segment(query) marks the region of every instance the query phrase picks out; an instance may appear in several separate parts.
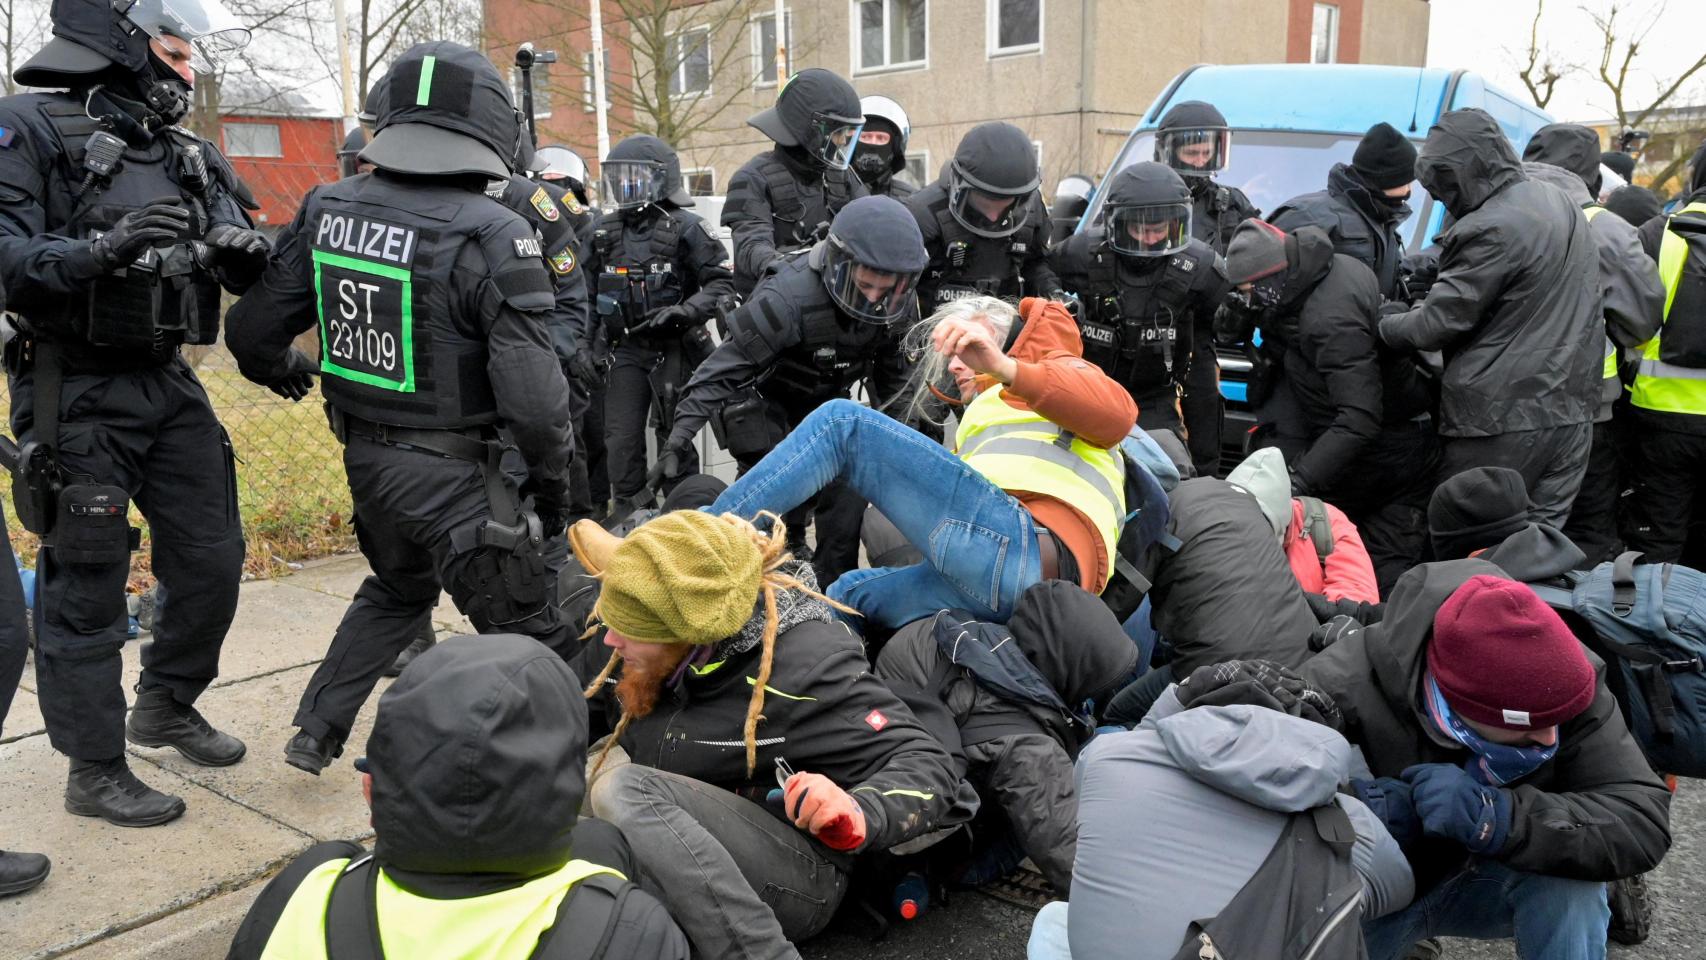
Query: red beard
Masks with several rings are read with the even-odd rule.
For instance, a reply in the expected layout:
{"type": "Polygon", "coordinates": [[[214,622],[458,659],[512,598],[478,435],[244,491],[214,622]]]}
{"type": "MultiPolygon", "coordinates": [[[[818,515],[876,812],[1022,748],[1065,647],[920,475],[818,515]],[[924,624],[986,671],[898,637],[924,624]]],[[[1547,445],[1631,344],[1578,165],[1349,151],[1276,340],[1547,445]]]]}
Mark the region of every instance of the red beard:
{"type": "Polygon", "coordinates": [[[631,719],[643,718],[653,711],[663,691],[663,686],[695,648],[689,644],[680,644],[672,647],[670,655],[658,663],[648,666],[640,666],[623,662],[622,673],[617,685],[616,694],[625,715],[631,719]]]}

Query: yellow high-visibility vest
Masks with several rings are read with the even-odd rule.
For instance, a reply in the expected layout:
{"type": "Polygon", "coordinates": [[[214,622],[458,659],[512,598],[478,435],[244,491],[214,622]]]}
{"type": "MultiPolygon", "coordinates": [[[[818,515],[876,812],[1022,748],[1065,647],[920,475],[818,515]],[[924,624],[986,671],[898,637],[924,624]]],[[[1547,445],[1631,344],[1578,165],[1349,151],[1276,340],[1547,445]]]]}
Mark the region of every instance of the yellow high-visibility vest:
{"type": "MultiPolygon", "coordinates": [[[[1661,361],[1660,346],[1665,327],[1672,322],[1672,308],[1688,259],[1688,242],[1667,224],[1660,250],[1659,271],[1666,293],[1663,323],[1658,334],[1641,347],[1642,352],[1637,374],[1631,390],[1631,401],[1635,406],[1655,411],[1706,416],[1706,368],[1685,367],[1661,361]]],[[[1689,213],[1706,214],[1706,201],[1696,201],[1677,210],[1672,216],[1689,213]]],[[[1695,324],[1706,323],[1706,316],[1676,317],[1677,322],[1695,324]]]]}
{"type": "MultiPolygon", "coordinates": [[[[1618,375],[1618,352],[1615,342],[1607,335],[1606,340],[1602,375],[1603,379],[1615,379],[1618,375]]],[[[1586,218],[1590,223],[1599,215],[1606,211],[1605,207],[1595,204],[1583,208],[1586,218]]]]}

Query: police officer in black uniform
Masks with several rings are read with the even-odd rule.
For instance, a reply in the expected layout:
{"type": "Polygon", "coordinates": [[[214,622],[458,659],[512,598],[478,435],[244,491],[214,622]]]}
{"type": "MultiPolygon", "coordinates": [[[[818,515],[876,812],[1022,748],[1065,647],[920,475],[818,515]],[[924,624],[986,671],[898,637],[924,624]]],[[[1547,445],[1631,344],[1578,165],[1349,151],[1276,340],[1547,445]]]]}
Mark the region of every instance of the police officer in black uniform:
{"type": "MultiPolygon", "coordinates": [[[[1210,103],[1185,100],[1167,111],[1157,128],[1154,160],[1171,166],[1184,178],[1193,198],[1193,234],[1222,256],[1238,223],[1261,214],[1239,188],[1218,184],[1214,175],[1227,168],[1232,136],[1224,115],[1210,103]]],[[[1220,392],[1218,363],[1195,363],[1181,403],[1185,422],[1190,434],[1190,453],[1198,475],[1215,475],[1219,468],[1221,440],[1224,423],[1224,402],[1220,392]]],[[[1204,344],[1204,361],[1210,358],[1213,333],[1211,321],[1204,321],[1195,332],[1199,343],[1204,344]]]]}
{"type": "Polygon", "coordinates": [[[927,313],[944,303],[974,295],[996,296],[1017,303],[1021,297],[1062,298],[1060,283],[1047,259],[1050,224],[1038,190],[1041,179],[1035,151],[1028,135],[1011,123],[991,122],[976,126],[963,137],[948,167],[939,179],[905,200],[920,228],[930,260],[919,286],[921,309],[927,313]]]}
{"type": "Polygon", "coordinates": [[[38,563],[37,690],[52,745],[72,760],[65,801],[68,811],[131,827],[161,824],[182,814],[184,802],[143,785],[125,764],[124,743],[174,747],[195,763],[224,766],[243,758],[245,745],[211,726],[192,705],[218,673],[219,651],[235,611],[244,552],[230,443],[179,346],[216,343],[221,288],[240,293],[258,277],[266,262],[267,241],[251,227],[252,199],[215,146],[176,125],[189,110],[194,69],[210,70],[212,58],[246,42],[248,33],[216,0],[145,0],[122,14],[103,0],[59,0],[53,6],[54,38],[15,73],[21,85],[68,90],[0,99],[0,276],[23,329],[6,347],[13,429],[40,468],[17,490],[26,528],[46,535],[38,563]],[[150,523],[160,610],[127,725],[120,677],[132,535],[125,516],[132,500],[150,523]]]}
{"type": "MultiPolygon", "coordinates": [[[[646,422],[652,413],[660,451],[669,437],[676,401],[695,368],[710,354],[713,345],[706,325],[715,315],[720,301],[733,295],[733,269],[726,249],[703,220],[685,208],[694,204],[685,189],[676,152],[665,142],[650,135],[633,135],[612,147],[601,168],[602,194],[612,210],[601,217],[585,250],[585,270],[596,286],[597,303],[593,323],[600,324],[614,347],[605,396],[605,436],[617,513],[649,503],[646,422]]],[[[697,456],[690,444],[680,452],[679,469],[687,473],[698,472],[697,456]]],[[[592,331],[582,335],[582,355],[591,353],[592,331]]]]}
{"type": "Polygon", "coordinates": [[[748,161],[730,180],[720,223],[733,231],[736,292],[748,295],[773,261],[784,254],[805,250],[821,239],[834,216],[851,200],[869,193],[863,182],[849,169],[865,119],[859,97],[849,82],[830,70],[811,68],[795,73],[781,90],[775,106],[755,114],[748,122],[778,144],[748,161]]]}
{"type": "Polygon", "coordinates": [[[319,326],[322,386],[333,431],[343,442],[359,543],[373,570],[355,597],[299,704],[286,761],[316,775],[338,755],[357,713],[385,666],[406,646],[444,587],[479,630],[522,632],[571,657],[579,630],[558,609],[552,555],[561,556],[571,441],[567,388],[551,339],[552,282],[539,238],[525,218],[484,195],[489,181],[509,178],[519,124],[507,86],[486,57],[457,43],[435,42],[412,46],[391,68],[375,137],[360,155],[376,172],[312,189],[284,234],[260,285],[230,310],[227,341],[245,376],[258,383],[302,387],[317,366],[289,345],[295,336],[319,326]],[[502,468],[499,429],[524,461],[527,479],[519,489],[502,468]]]}
{"type": "Polygon", "coordinates": [[[1108,182],[1098,224],[1069,238],[1051,257],[1065,287],[1077,296],[1079,322],[1085,357],[1130,391],[1139,409],[1139,425],[1148,430],[1168,429],[1185,439],[1179,399],[1194,363],[1213,363],[1212,344],[1195,336],[1199,326],[1212,325],[1213,315],[1230,290],[1221,259],[1202,241],[1191,236],[1192,199],[1184,182],[1169,166],[1143,161],[1121,170],[1108,182]]]}
{"type": "MultiPolygon", "coordinates": [[[[727,319],[727,333],[715,353],[698,368],[680,400],[665,456],[687,448],[708,420],[720,444],[748,470],[823,401],[847,396],[854,383],[867,380],[869,392],[879,406],[902,391],[911,368],[900,344],[909,322],[916,319],[915,285],[928,258],[914,220],[900,203],[888,197],[867,197],[853,201],[837,215],[827,238],[814,246],[808,255],[787,260],[727,319]]],[[[837,482],[820,493],[816,503],[817,547],[813,560],[821,584],[856,566],[864,503],[837,482]]],[[[815,509],[809,503],[786,516],[790,549],[805,557],[805,528],[815,509]]]]}
{"type": "Polygon", "coordinates": [[[902,201],[917,191],[918,186],[901,174],[907,165],[906,148],[910,133],[910,120],[899,103],[886,96],[874,95],[862,98],[861,107],[866,121],[859,135],[859,146],[853,158],[853,170],[873,195],[886,195],[902,201]]]}

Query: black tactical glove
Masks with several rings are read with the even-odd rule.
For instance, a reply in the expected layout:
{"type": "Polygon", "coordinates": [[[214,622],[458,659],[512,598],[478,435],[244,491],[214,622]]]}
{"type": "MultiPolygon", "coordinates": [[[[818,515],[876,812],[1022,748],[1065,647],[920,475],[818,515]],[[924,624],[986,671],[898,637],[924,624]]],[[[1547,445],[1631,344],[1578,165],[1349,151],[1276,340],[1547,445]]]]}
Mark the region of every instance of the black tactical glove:
{"type": "Polygon", "coordinates": [[[593,357],[590,349],[583,347],[574,352],[569,358],[567,363],[569,374],[578,381],[581,385],[590,389],[597,383],[601,375],[601,371],[593,357]]]}
{"type": "Polygon", "coordinates": [[[646,480],[646,489],[660,489],[667,482],[680,478],[681,474],[682,445],[678,443],[667,446],[660,454],[657,461],[648,473],[646,480]]]}
{"type": "Polygon", "coordinates": [[[651,315],[635,332],[641,332],[654,336],[665,336],[676,335],[698,322],[689,308],[679,304],[660,309],[651,315]]]}
{"type": "Polygon", "coordinates": [[[1321,652],[1340,640],[1355,634],[1363,629],[1363,625],[1350,615],[1340,615],[1334,617],[1317,627],[1308,638],[1309,649],[1313,652],[1321,652]]]}
{"type": "Polygon", "coordinates": [[[540,521],[543,534],[546,538],[559,537],[564,533],[570,512],[569,503],[569,491],[566,483],[561,481],[548,484],[539,484],[531,477],[519,488],[519,494],[524,500],[531,499],[533,511],[540,521]]]}
{"type": "Polygon", "coordinates": [[[305,398],[313,389],[316,375],[318,371],[316,363],[300,351],[293,347],[289,351],[287,362],[287,374],[267,384],[267,389],[281,397],[296,403],[305,398]]]}
{"type": "Polygon", "coordinates": [[[265,236],[258,231],[223,222],[212,227],[203,239],[212,252],[218,266],[252,275],[258,275],[264,268],[271,251],[270,243],[265,236]]]}
{"type": "Polygon", "coordinates": [[[149,247],[159,244],[168,245],[180,238],[189,227],[191,216],[181,197],[163,197],[123,216],[104,234],[93,241],[91,251],[103,273],[108,273],[131,264],[149,247]]]}

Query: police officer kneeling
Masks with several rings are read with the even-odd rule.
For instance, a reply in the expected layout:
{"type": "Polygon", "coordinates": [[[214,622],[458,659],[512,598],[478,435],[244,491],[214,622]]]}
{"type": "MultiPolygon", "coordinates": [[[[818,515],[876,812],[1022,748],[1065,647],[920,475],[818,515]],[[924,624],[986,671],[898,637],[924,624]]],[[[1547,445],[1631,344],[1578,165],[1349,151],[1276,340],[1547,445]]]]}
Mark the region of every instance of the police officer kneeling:
{"type": "Polygon", "coordinates": [[[131,773],[124,758],[125,738],[140,746],[171,746],[197,764],[223,766],[243,758],[244,744],[212,727],[192,705],[217,675],[219,652],[235,611],[244,552],[230,443],[179,345],[216,343],[221,288],[241,293],[265,268],[267,245],[243,208],[254,203],[214,145],[177,125],[189,111],[194,70],[211,70],[210,54],[246,42],[248,34],[217,0],[143,0],[118,12],[103,0],[59,0],[53,5],[54,38],[15,73],[20,85],[69,90],[22,94],[0,100],[0,275],[23,330],[6,349],[13,427],[33,468],[15,481],[24,527],[45,537],[40,559],[37,674],[41,707],[52,745],[72,759],[65,803],[70,812],[130,827],[166,823],[184,812],[184,801],[149,788],[131,773]],[[152,643],[144,646],[135,708],[126,727],[120,651],[126,636],[125,589],[134,542],[126,518],[132,499],[150,524],[161,608],[152,643]]]}
{"type": "Polygon", "coordinates": [[[314,188],[283,235],[261,284],[230,310],[228,346],[251,381],[301,389],[314,364],[289,344],[318,322],[329,420],[344,447],[359,544],[374,573],[360,587],[298,709],[286,761],[316,775],[333,759],[382,671],[407,646],[444,587],[478,629],[526,633],[569,656],[578,631],[561,616],[545,548],[563,530],[571,440],[567,387],[546,327],[554,296],[535,231],[522,217],[482,194],[489,179],[508,179],[518,123],[506,86],[488,59],[459,43],[416,44],[391,67],[375,138],[361,154],[376,172],[314,188]],[[519,493],[500,467],[499,426],[526,462],[527,478],[519,493]],[[520,499],[531,495],[533,512],[521,510],[520,499]]]}
{"type": "Polygon", "coordinates": [[[361,769],[376,836],[372,855],[346,840],[318,844],[299,856],[265,887],[236,934],[227,960],[350,960],[387,957],[432,960],[478,956],[498,960],[610,957],[625,960],[686,960],[687,940],[656,899],[626,882],[632,854],[612,825],[576,816],[585,793],[587,710],[576,676],[561,659],[532,639],[516,635],[451,638],[420,656],[382,697],[361,769]]]}

